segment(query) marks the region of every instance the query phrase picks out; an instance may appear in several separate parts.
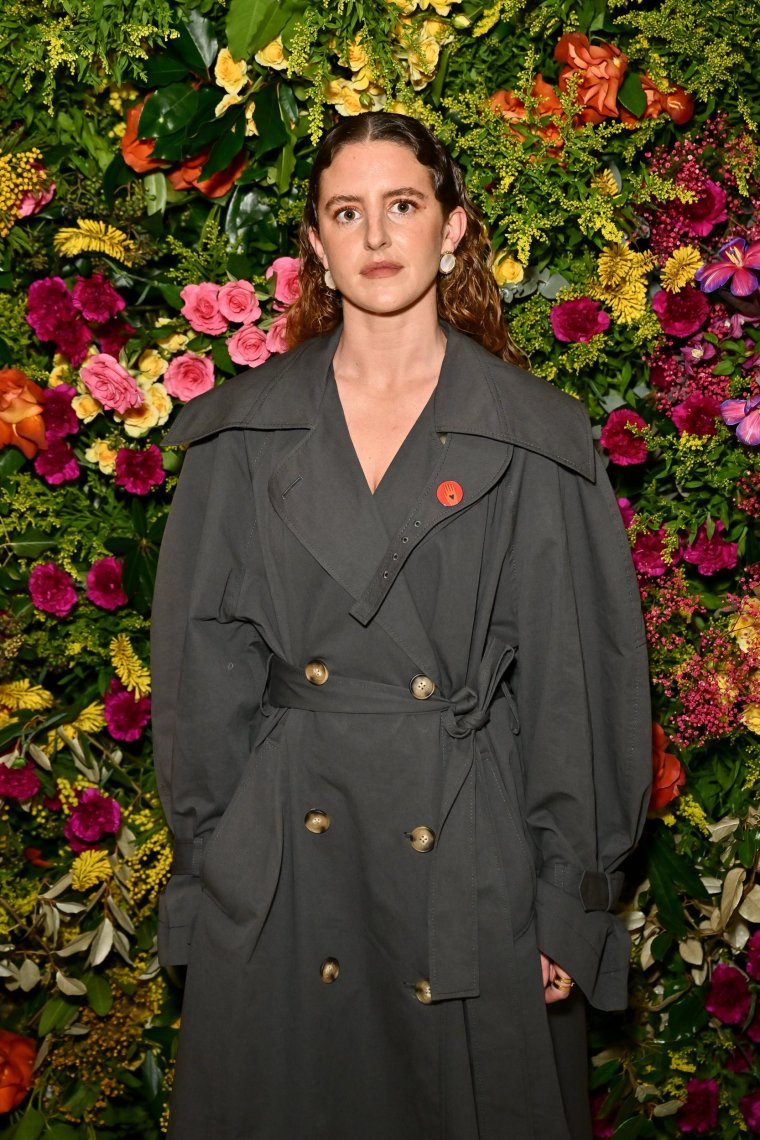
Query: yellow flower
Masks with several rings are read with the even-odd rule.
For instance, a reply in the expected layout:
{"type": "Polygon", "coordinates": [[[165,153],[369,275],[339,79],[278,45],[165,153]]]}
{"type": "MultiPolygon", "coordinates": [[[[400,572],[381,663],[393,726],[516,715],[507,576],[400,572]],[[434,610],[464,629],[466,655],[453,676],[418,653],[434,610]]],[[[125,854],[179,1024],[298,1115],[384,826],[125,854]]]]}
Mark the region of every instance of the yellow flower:
{"type": "Polygon", "coordinates": [[[284,70],[287,66],[287,61],[285,54],[281,35],[279,36],[254,55],[255,61],[261,65],[270,67],[279,70],[284,70]]]}
{"type": "Polygon", "coordinates": [[[93,397],[89,393],[76,396],[72,400],[72,408],[79,419],[86,423],[91,422],[99,413],[103,411],[103,406],[93,397]]]}
{"type": "Polygon", "coordinates": [[[703,264],[703,260],[698,250],[688,246],[683,246],[674,250],[664,265],[662,272],[662,285],[665,290],[672,293],[678,292],[693,280],[695,272],[703,264]]]}
{"type": "Polygon", "coordinates": [[[150,670],[138,659],[127,634],[120,634],[111,640],[110,645],[111,661],[117,676],[124,686],[139,698],[150,693],[150,670]]]}
{"type": "Polygon", "coordinates": [[[604,290],[604,301],[612,310],[614,317],[621,323],[630,323],[643,315],[647,306],[647,295],[645,282],[634,279],[629,279],[619,286],[613,289],[604,290]]]}
{"type": "MultiPolygon", "coordinates": [[[[743,599],[739,611],[734,619],[730,629],[740,648],[744,652],[756,651],[760,646],[760,597],[750,596],[743,599]]],[[[1,696],[0,703],[3,703],[1,696]]]]}
{"type": "Polygon", "coordinates": [[[161,383],[154,383],[145,392],[145,397],[142,405],[123,414],[114,413],[114,418],[123,425],[127,435],[133,438],[142,437],[155,427],[166,422],[172,407],[172,403],[167,391],[161,383]]]}
{"type": "Polygon", "coordinates": [[[52,694],[39,685],[33,685],[29,678],[18,681],[0,684],[0,705],[12,710],[40,710],[50,708],[53,703],[52,694]]]}
{"type": "Polygon", "coordinates": [[[48,386],[53,388],[65,383],[72,383],[75,379],[70,363],[63,361],[56,362],[56,357],[54,357],[54,366],[51,370],[48,377],[48,386]]]}
{"type": "Polygon", "coordinates": [[[85,252],[98,252],[114,258],[129,266],[133,264],[136,252],[135,243],[122,231],[101,221],[79,218],[75,227],[65,227],[60,229],[54,238],[54,249],[65,256],[76,256],[85,252]]]}
{"type": "Polygon", "coordinates": [[[524,276],[524,266],[517,260],[504,253],[497,255],[492,269],[497,285],[501,287],[506,284],[517,284],[523,280],[524,276]]]}
{"type": "Polygon", "coordinates": [[[760,735],[760,704],[748,704],[745,708],[740,718],[749,730],[756,734],[760,735]]]}
{"type": "Polygon", "coordinates": [[[230,94],[237,94],[247,81],[247,63],[243,60],[235,60],[226,46],[219,53],[215,66],[214,73],[216,84],[221,87],[230,94]]]}
{"type": "Polygon", "coordinates": [[[628,277],[636,263],[636,255],[630,247],[619,243],[614,243],[603,250],[598,259],[598,266],[599,278],[604,286],[609,287],[618,285],[628,277]]]}
{"type": "Polygon", "coordinates": [[[215,108],[215,117],[219,118],[232,106],[238,105],[243,102],[244,98],[241,94],[227,93],[218,103],[215,108]]]}
{"type": "Polygon", "coordinates": [[[248,136],[258,135],[259,131],[254,119],[255,103],[253,100],[249,100],[245,109],[245,135],[248,136]]]}
{"type": "Polygon", "coordinates": [[[366,49],[361,40],[360,36],[348,46],[348,64],[352,72],[356,72],[360,71],[367,66],[369,61],[366,49]]]}
{"type": "Polygon", "coordinates": [[[113,872],[107,852],[102,850],[85,850],[74,861],[71,868],[72,884],[73,889],[79,891],[85,891],[99,883],[106,881],[112,877],[113,872]]]}
{"type": "Polygon", "coordinates": [[[591,186],[599,193],[606,196],[615,197],[620,193],[614,176],[608,168],[595,174],[591,179],[591,186]]]}
{"type": "MultiPolygon", "coordinates": [[[[186,335],[179,332],[173,332],[163,337],[157,337],[157,344],[171,355],[183,350],[186,346],[189,338],[186,335]]],[[[156,329],[173,322],[171,317],[159,317],[156,322],[156,329]]]]}
{"type": "Polygon", "coordinates": [[[145,349],[138,359],[137,366],[142,378],[144,378],[150,382],[154,382],[158,380],[160,376],[164,374],[168,366],[166,361],[159,353],[152,349],[145,349]]]}
{"type": "Polygon", "coordinates": [[[117,450],[113,448],[104,440],[94,440],[92,444],[88,447],[85,453],[85,458],[92,463],[96,463],[103,474],[110,475],[114,474],[117,450]]]}
{"type": "Polygon", "coordinates": [[[325,99],[334,106],[341,116],[352,116],[360,114],[366,110],[378,110],[382,105],[382,98],[368,91],[362,94],[357,91],[353,83],[345,79],[341,78],[326,83],[324,89],[325,99]]]}
{"type": "Polygon", "coordinates": [[[451,9],[452,4],[458,3],[462,0],[418,0],[420,10],[425,10],[429,7],[433,7],[439,16],[447,16],[451,9]]]}
{"type": "Polygon", "coordinates": [[[100,731],[105,725],[104,714],[104,706],[102,702],[96,701],[86,706],[71,723],[71,728],[76,732],[92,733],[100,731]]]}

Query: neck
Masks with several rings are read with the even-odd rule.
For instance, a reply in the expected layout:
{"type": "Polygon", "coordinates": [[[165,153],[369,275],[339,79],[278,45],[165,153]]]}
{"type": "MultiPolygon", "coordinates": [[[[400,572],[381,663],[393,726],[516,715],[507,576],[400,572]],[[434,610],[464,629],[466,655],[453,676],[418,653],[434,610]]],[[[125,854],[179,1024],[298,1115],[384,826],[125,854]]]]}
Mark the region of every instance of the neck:
{"type": "Polygon", "coordinates": [[[446,347],[446,338],[439,324],[435,310],[423,317],[417,309],[405,313],[385,315],[370,314],[344,305],[344,322],[342,336],[333,362],[337,378],[349,383],[356,382],[378,389],[406,388],[417,379],[424,380],[430,375],[437,377],[446,347]]]}

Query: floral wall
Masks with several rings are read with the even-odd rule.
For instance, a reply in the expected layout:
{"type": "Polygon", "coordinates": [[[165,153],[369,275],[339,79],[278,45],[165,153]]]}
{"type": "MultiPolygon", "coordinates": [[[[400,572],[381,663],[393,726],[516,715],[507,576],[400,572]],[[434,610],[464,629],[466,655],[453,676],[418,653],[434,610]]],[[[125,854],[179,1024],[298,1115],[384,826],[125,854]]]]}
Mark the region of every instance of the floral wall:
{"type": "Polygon", "coordinates": [[[164,1128],[182,991],[155,959],[156,899],[170,872],[171,846],[151,771],[148,635],[154,564],[183,453],[157,446],[177,410],[196,395],[284,349],[283,316],[298,290],[294,239],[315,140],[338,117],[383,107],[415,115],[439,133],[459,159],[493,238],[496,276],[513,337],[535,373],[585,401],[620,500],[644,603],[652,669],[654,790],[645,838],[630,864],[622,912],[632,936],[631,1001],[626,1013],[594,1017],[590,1029],[596,1137],[760,1134],[760,804],[760,221],[760,86],[752,60],[758,1],[479,0],[175,0],[6,0],[0,13],[0,805],[0,1136],[7,1140],[159,1137],[164,1128]]]}

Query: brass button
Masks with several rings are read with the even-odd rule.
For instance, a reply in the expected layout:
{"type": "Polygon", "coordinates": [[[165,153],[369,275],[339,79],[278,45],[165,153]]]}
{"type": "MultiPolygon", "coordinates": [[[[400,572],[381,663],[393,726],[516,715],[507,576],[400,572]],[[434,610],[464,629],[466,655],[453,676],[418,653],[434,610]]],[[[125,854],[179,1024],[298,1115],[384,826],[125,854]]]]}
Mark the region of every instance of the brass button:
{"type": "Polygon", "coordinates": [[[304,672],[306,677],[309,682],[315,685],[323,685],[327,680],[329,676],[329,672],[325,663],[320,660],[316,659],[309,662],[305,667],[304,672]]]}
{"type": "Polygon", "coordinates": [[[435,842],[435,834],[433,830],[425,826],[418,826],[409,833],[409,837],[411,844],[415,851],[422,852],[430,851],[433,847],[435,842]]]}
{"type": "Polygon", "coordinates": [[[337,959],[330,957],[324,960],[320,968],[320,977],[323,983],[330,984],[337,980],[340,972],[340,967],[337,959]]]}
{"type": "Polygon", "coordinates": [[[415,986],[415,995],[418,1001],[423,1004],[431,1004],[433,999],[432,998],[431,986],[429,980],[425,979],[420,979],[415,986]]]}
{"type": "Polygon", "coordinates": [[[325,812],[319,809],[315,809],[307,812],[304,820],[304,824],[307,830],[314,834],[321,834],[330,828],[331,822],[330,816],[325,812]]]}
{"type": "Polygon", "coordinates": [[[427,676],[423,674],[418,674],[412,678],[409,688],[412,694],[417,700],[424,700],[429,698],[435,692],[435,683],[427,676]]]}

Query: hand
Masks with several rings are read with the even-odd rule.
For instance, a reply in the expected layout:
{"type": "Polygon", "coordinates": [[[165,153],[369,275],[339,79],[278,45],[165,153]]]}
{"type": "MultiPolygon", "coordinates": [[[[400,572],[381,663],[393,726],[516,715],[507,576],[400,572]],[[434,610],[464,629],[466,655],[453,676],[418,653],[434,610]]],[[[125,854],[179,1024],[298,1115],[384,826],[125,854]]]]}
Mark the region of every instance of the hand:
{"type": "Polygon", "coordinates": [[[541,966],[545,1000],[546,1004],[564,1000],[569,996],[574,984],[568,973],[544,954],[540,953],[541,966]]]}

